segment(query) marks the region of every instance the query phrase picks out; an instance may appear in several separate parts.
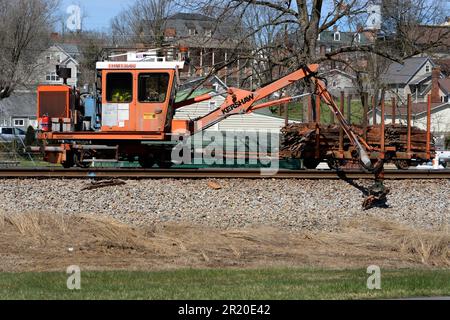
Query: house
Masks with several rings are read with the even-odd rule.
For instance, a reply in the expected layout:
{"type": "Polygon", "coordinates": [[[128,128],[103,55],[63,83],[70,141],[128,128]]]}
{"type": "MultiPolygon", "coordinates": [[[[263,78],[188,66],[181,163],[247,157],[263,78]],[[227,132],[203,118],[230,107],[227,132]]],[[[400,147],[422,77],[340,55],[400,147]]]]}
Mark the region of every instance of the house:
{"type": "MultiPolygon", "coordinates": [[[[213,66],[219,65],[230,59],[231,60],[239,54],[236,49],[238,41],[234,35],[239,33],[239,30],[243,28],[240,23],[235,21],[225,20],[220,23],[214,18],[202,14],[194,13],[177,13],[167,18],[165,22],[165,41],[178,48],[185,49],[190,63],[188,72],[180,74],[181,79],[185,80],[194,77],[199,77],[207,75],[212,69],[213,66]]],[[[229,86],[233,86],[242,87],[241,82],[249,75],[251,70],[249,60],[237,59],[235,62],[227,66],[218,72],[218,76],[229,86]]],[[[243,44],[239,46],[240,52],[244,53],[250,47],[243,44]]]]}
{"type": "Polygon", "coordinates": [[[26,131],[29,125],[35,128],[38,126],[36,111],[37,101],[37,97],[36,93],[13,93],[10,97],[0,100],[0,126],[5,127],[15,127],[26,131]]]}
{"type": "MultiPolygon", "coordinates": [[[[435,134],[445,134],[450,133],[450,102],[443,102],[439,103],[432,103],[431,108],[431,131],[435,134]]],[[[427,130],[427,102],[412,103],[412,118],[411,116],[412,125],[424,130],[427,130]]],[[[397,107],[395,113],[396,123],[400,123],[406,125],[407,121],[407,110],[406,106],[402,105],[397,107]]],[[[392,123],[392,108],[388,105],[386,105],[385,112],[385,123],[387,124],[392,123]]],[[[376,112],[377,123],[381,123],[381,110],[377,107],[376,112]]],[[[369,123],[372,124],[372,109],[368,115],[369,123]]]]}
{"type": "MultiPolygon", "coordinates": [[[[386,94],[386,98],[396,97],[405,102],[408,94],[412,95],[414,102],[426,102],[426,90],[431,84],[433,67],[434,69],[436,67],[435,63],[428,57],[413,57],[405,60],[403,65],[399,63],[395,62],[389,65],[388,69],[382,74],[381,79],[387,88],[386,94]]],[[[443,75],[438,71],[438,77],[442,79],[443,75]]]]}
{"type": "MultiPolygon", "coordinates": [[[[440,78],[439,75],[436,75],[437,79],[437,86],[439,86],[435,89],[438,93],[437,100],[434,101],[437,102],[450,102],[450,78],[440,78]]],[[[425,97],[432,93],[432,88],[433,88],[432,84],[429,84],[421,94],[420,97],[425,97]]]]}
{"type": "Polygon", "coordinates": [[[327,81],[327,88],[330,93],[335,96],[339,96],[340,92],[344,91],[345,95],[352,94],[356,94],[357,92],[355,83],[356,81],[356,77],[348,73],[338,69],[332,69],[332,70],[325,72],[321,74],[327,81]]]}
{"type": "Polygon", "coordinates": [[[414,27],[412,32],[415,36],[416,44],[423,47],[433,47],[426,51],[431,52],[434,57],[438,59],[450,59],[450,17],[447,17],[447,21],[439,25],[421,25],[414,27]]]}
{"type": "Polygon", "coordinates": [[[318,37],[317,42],[317,53],[323,55],[331,52],[337,49],[344,47],[350,47],[348,46],[357,47],[363,45],[367,45],[373,43],[375,39],[372,32],[365,31],[361,30],[353,32],[351,31],[340,31],[337,26],[334,26],[333,30],[326,30],[321,32],[318,37]]]}
{"type": "Polygon", "coordinates": [[[77,45],[69,44],[54,44],[38,57],[39,67],[36,72],[36,75],[33,76],[33,80],[35,84],[62,84],[63,80],[58,77],[56,73],[56,65],[62,65],[71,69],[71,77],[67,81],[67,85],[78,87],[79,83],[78,81],[80,74],[78,60],[81,54],[77,45]]]}

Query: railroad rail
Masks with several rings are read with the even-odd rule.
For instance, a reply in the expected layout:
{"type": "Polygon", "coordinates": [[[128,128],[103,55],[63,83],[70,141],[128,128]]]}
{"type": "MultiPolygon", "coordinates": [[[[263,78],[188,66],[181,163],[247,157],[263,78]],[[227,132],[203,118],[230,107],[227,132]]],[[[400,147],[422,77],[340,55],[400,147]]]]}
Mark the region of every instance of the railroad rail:
{"type": "MultiPolygon", "coordinates": [[[[17,178],[24,179],[28,178],[41,179],[68,179],[72,178],[81,179],[111,179],[115,178],[132,179],[162,179],[166,178],[175,179],[196,179],[219,178],[271,179],[373,179],[373,174],[368,173],[358,170],[339,171],[327,170],[280,170],[272,174],[263,173],[258,169],[228,169],[224,168],[190,169],[155,169],[111,168],[66,169],[60,168],[6,168],[0,170],[0,179],[12,179],[17,178]]],[[[443,170],[385,170],[385,179],[389,180],[412,179],[450,179],[450,170],[447,169],[443,170]]]]}

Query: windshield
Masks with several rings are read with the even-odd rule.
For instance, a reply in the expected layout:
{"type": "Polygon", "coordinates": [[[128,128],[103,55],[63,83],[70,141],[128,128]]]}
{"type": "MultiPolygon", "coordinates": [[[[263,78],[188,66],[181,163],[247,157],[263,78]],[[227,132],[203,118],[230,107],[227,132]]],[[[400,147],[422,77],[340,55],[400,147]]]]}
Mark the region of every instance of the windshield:
{"type": "Polygon", "coordinates": [[[143,73],[139,75],[139,102],[148,103],[160,103],[165,102],[167,94],[169,82],[169,73],[143,73]]]}

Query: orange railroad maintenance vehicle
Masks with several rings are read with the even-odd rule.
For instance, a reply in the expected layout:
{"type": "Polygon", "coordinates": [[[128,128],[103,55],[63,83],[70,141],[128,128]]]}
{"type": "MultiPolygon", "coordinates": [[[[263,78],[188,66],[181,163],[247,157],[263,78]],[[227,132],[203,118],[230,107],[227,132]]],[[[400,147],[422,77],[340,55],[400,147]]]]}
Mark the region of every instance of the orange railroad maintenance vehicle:
{"type": "Polygon", "coordinates": [[[308,65],[253,92],[237,88],[228,88],[226,92],[210,93],[176,102],[175,98],[179,84],[179,72],[186,67],[186,61],[168,61],[163,57],[145,57],[142,53],[138,59],[134,58],[127,61],[99,61],[96,66],[97,71],[96,92],[93,98],[87,99],[75,89],[65,85],[38,86],[37,114],[40,125],[38,137],[44,144],[40,149],[46,161],[63,165],[66,169],[75,166],[86,167],[93,162],[126,160],[133,161],[137,158],[142,167],[149,168],[156,163],[159,167],[166,168],[171,166],[172,136],[182,134],[191,135],[204,130],[230,116],[249,113],[261,108],[289,103],[306,95],[270,100],[271,95],[298,81],[306,79],[315,84],[315,95],[329,106],[334,116],[352,147],[353,152],[346,154],[369,170],[376,170],[382,163],[379,152],[374,152],[374,148],[366,143],[362,136],[357,134],[347,122],[321,79],[317,75],[319,65],[308,65]],[[210,99],[219,93],[227,97],[221,106],[202,117],[192,120],[175,120],[173,117],[176,110],[184,106],[210,99]]]}

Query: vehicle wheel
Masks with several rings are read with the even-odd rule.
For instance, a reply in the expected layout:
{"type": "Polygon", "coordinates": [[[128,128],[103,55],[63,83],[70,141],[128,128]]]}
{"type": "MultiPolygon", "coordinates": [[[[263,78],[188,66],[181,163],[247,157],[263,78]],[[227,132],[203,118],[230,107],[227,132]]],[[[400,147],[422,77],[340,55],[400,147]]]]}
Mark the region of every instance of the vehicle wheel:
{"type": "Polygon", "coordinates": [[[307,159],[303,159],[303,166],[307,169],[316,169],[320,162],[320,160],[309,158],[307,159]]]}
{"type": "Polygon", "coordinates": [[[174,164],[170,161],[158,161],[157,163],[160,168],[167,169],[171,168],[173,165],[174,164]]]}
{"type": "Polygon", "coordinates": [[[397,168],[398,169],[402,170],[406,170],[410,167],[411,163],[410,160],[396,160],[394,163],[397,168]]]}
{"type": "Polygon", "coordinates": [[[341,170],[346,164],[346,160],[331,158],[332,159],[327,159],[327,163],[331,170],[341,170]]]}
{"type": "Polygon", "coordinates": [[[169,151],[163,151],[161,153],[156,160],[157,164],[160,168],[167,169],[172,167],[173,166],[173,162],[171,160],[171,152],[169,151]]]}
{"type": "Polygon", "coordinates": [[[80,154],[78,153],[74,153],[73,158],[74,159],[73,161],[76,166],[80,168],[87,168],[91,165],[88,163],[80,161],[80,154]]]}
{"type": "Polygon", "coordinates": [[[75,163],[74,161],[74,157],[72,152],[67,152],[66,157],[66,161],[64,161],[61,163],[64,168],[66,169],[74,167],[75,163]]]}
{"type": "Polygon", "coordinates": [[[152,156],[139,156],[139,163],[142,168],[152,168],[155,162],[152,156]]]}

